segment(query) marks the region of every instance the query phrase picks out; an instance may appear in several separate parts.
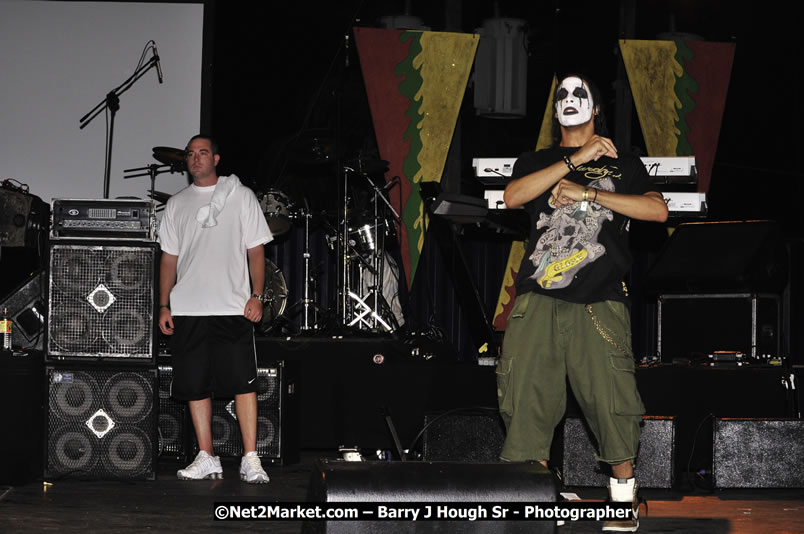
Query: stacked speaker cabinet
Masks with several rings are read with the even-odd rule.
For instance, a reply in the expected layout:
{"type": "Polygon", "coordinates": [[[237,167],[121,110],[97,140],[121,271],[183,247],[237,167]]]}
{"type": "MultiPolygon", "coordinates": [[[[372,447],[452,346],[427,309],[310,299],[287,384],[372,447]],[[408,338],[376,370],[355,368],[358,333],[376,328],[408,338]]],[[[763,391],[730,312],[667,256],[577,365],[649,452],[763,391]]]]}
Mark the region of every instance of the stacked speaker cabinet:
{"type": "Polygon", "coordinates": [[[155,479],[154,460],[157,452],[156,419],[157,394],[156,387],[156,370],[131,367],[127,369],[70,365],[47,366],[47,435],[45,477],[55,477],[145,479],[155,479]]]}
{"type": "Polygon", "coordinates": [[[73,241],[51,242],[49,260],[50,268],[47,333],[47,353],[50,359],[90,360],[105,359],[152,362],[155,349],[155,321],[157,248],[154,242],[129,242],[125,243],[73,241]]]}
{"type": "Polygon", "coordinates": [[[159,391],[157,371],[155,367],[156,283],[158,248],[154,241],[95,238],[89,239],[67,239],[55,235],[49,246],[49,277],[47,281],[46,368],[47,407],[46,426],[45,476],[50,477],[73,476],[83,478],[146,479],[155,478],[155,462],[159,448],[158,425],[159,391]]]}

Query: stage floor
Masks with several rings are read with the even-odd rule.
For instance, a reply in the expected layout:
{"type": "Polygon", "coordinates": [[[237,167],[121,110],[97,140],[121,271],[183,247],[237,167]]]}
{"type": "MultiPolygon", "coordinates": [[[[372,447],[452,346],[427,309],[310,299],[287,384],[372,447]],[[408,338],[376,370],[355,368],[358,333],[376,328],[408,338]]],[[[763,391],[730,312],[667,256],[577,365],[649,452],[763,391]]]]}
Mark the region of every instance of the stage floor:
{"type": "MultiPolygon", "coordinates": [[[[214,532],[236,530],[255,530],[276,533],[299,533],[302,526],[300,522],[252,521],[222,522],[213,520],[213,502],[251,501],[263,503],[275,501],[305,501],[313,463],[316,458],[335,458],[329,451],[303,451],[301,463],[288,466],[265,466],[272,481],[266,485],[248,485],[238,480],[238,458],[223,458],[225,480],[192,482],[176,480],[176,463],[160,461],[157,481],[86,481],[66,479],[44,482],[40,480],[16,487],[0,486],[0,531],[12,533],[45,532],[104,532],[113,533],[144,532],[214,532]]],[[[763,489],[759,490],[727,489],[709,492],[698,489],[691,491],[644,489],[641,494],[648,504],[647,516],[643,505],[640,532],[685,533],[804,533],[804,490],[763,489]]],[[[595,522],[566,523],[558,533],[599,532],[602,524],[595,522]]],[[[599,488],[564,488],[564,492],[574,492],[583,500],[603,500],[605,491],[599,488]]]]}

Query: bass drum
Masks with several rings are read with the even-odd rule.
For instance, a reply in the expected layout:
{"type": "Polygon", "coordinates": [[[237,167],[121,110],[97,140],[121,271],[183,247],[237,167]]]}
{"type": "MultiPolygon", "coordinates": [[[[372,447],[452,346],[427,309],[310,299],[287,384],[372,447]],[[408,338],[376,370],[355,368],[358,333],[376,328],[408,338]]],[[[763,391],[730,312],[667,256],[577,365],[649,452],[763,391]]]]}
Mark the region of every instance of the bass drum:
{"type": "Polygon", "coordinates": [[[272,262],[266,258],[265,263],[265,278],[264,293],[266,300],[263,306],[263,316],[261,322],[262,328],[266,329],[280,316],[284,313],[287,303],[288,291],[283,274],[279,268],[272,262]]]}

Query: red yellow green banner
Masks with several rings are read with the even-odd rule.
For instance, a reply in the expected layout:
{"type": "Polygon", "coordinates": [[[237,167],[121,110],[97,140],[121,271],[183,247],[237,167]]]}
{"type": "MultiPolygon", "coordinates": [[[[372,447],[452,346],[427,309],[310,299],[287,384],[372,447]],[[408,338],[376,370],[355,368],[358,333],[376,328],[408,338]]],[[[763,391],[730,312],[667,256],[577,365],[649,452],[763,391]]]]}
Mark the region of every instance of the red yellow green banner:
{"type": "Polygon", "coordinates": [[[649,157],[695,156],[698,174],[698,192],[708,192],[735,51],[735,44],[691,41],[658,41],[620,40],[620,47],[649,157]]]}
{"type": "Polygon", "coordinates": [[[390,195],[392,204],[403,220],[398,233],[402,247],[402,259],[408,285],[412,285],[424,241],[426,221],[420,189],[420,182],[440,182],[480,36],[472,34],[412,31],[389,29],[355,28],[354,32],[378,146],[381,158],[389,162],[386,181],[399,176],[401,193],[390,195]]]}

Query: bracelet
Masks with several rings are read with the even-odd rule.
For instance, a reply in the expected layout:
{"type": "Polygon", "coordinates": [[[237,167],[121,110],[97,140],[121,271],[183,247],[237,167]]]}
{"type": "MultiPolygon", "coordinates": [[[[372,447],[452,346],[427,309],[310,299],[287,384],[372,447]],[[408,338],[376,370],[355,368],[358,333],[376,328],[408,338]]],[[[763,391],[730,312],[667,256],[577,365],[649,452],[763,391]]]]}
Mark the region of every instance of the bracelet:
{"type": "Polygon", "coordinates": [[[589,193],[589,189],[587,188],[585,188],[582,195],[582,201],[584,202],[588,201],[589,193]]]}
{"type": "Polygon", "coordinates": [[[170,308],[169,304],[162,304],[158,307],[161,309],[163,308],[170,309],[170,308]]]}
{"type": "Polygon", "coordinates": [[[251,298],[255,298],[259,300],[261,303],[265,304],[267,300],[267,297],[264,295],[253,293],[251,294],[251,298]]]}
{"type": "Polygon", "coordinates": [[[577,169],[575,165],[573,164],[568,156],[564,156],[563,159],[570,171],[576,171],[577,169]]]}

